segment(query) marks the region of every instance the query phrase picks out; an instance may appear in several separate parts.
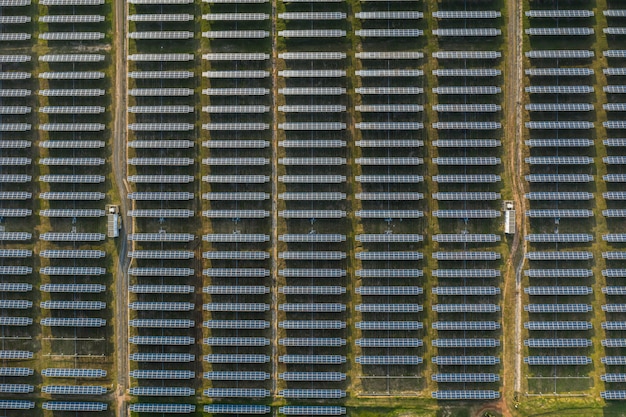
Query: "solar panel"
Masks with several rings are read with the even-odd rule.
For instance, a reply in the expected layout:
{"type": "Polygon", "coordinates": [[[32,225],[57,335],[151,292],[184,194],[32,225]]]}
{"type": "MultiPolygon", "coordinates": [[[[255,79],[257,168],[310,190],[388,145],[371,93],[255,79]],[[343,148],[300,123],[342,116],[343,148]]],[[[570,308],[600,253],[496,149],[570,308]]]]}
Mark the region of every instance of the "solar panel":
{"type": "Polygon", "coordinates": [[[464,219],[475,218],[496,218],[501,216],[501,212],[498,210],[434,210],[432,213],[433,216],[439,218],[460,218],[464,219]]]}
{"type": "Polygon", "coordinates": [[[488,390],[438,390],[440,391],[435,391],[431,394],[434,399],[443,400],[477,400],[496,399],[500,398],[500,394],[498,391],[488,390]]]}
{"type": "Polygon", "coordinates": [[[331,382],[344,381],[346,378],[346,374],[338,372],[282,372],[284,373],[279,373],[278,378],[287,381],[327,381],[331,382]]]}
{"type": "Polygon", "coordinates": [[[369,295],[388,295],[386,296],[395,295],[403,296],[406,295],[421,295],[424,291],[421,287],[407,286],[396,286],[390,287],[374,286],[370,287],[364,286],[355,288],[355,293],[366,296],[369,295]]]}
{"type": "Polygon", "coordinates": [[[500,359],[498,357],[490,356],[436,356],[432,358],[432,363],[442,366],[469,366],[476,365],[480,366],[489,365],[495,365],[500,363],[500,359]]]}
{"type": "Polygon", "coordinates": [[[375,330],[386,331],[394,330],[395,331],[407,331],[418,330],[423,329],[423,323],[415,321],[363,321],[355,323],[357,329],[373,331],[375,330]]]}
{"type": "Polygon", "coordinates": [[[355,344],[360,347],[373,347],[371,348],[380,347],[419,347],[423,345],[423,343],[420,339],[410,338],[387,338],[389,339],[381,338],[363,338],[355,340],[355,344]]]}
{"type": "Polygon", "coordinates": [[[34,387],[32,385],[24,384],[0,384],[0,393],[30,393],[34,391],[34,387]]]}
{"type": "Polygon", "coordinates": [[[187,346],[195,344],[195,340],[193,337],[173,336],[135,336],[129,338],[129,343],[136,345],[145,345],[168,346],[187,346]]]}
{"type": "Polygon", "coordinates": [[[332,389],[287,389],[278,391],[278,395],[285,398],[304,399],[334,399],[343,398],[346,396],[346,392],[342,390],[332,389]]]}
{"type": "Polygon", "coordinates": [[[432,306],[432,310],[439,313],[494,313],[500,311],[500,306],[493,304],[436,304],[432,306]]]}
{"type": "Polygon", "coordinates": [[[491,373],[448,373],[446,374],[440,373],[431,376],[432,380],[439,383],[477,383],[494,382],[498,382],[500,379],[499,375],[491,373]]]}
{"type": "Polygon", "coordinates": [[[587,50],[532,50],[524,54],[529,58],[542,59],[585,59],[594,57],[594,52],[587,50]]]}
{"type": "Polygon", "coordinates": [[[572,331],[591,330],[593,326],[590,322],[580,321],[533,321],[524,323],[524,328],[533,331],[572,331]]]}
{"type": "MultiPolygon", "coordinates": [[[[533,218],[584,218],[593,217],[593,211],[589,210],[577,209],[560,209],[556,210],[548,209],[535,209],[526,211],[526,216],[533,218]]],[[[603,215],[608,216],[604,213],[603,211],[603,215]]]]}
{"type": "Polygon", "coordinates": [[[129,355],[129,360],[139,362],[146,362],[171,363],[182,362],[184,363],[189,362],[193,362],[196,356],[192,354],[176,353],[135,353],[129,355]]]}
{"type": "Polygon", "coordinates": [[[326,286],[316,285],[314,286],[285,286],[279,287],[278,292],[282,294],[295,295],[303,294],[304,295],[339,295],[347,293],[345,287],[337,286],[326,286]]]}
{"type": "Polygon", "coordinates": [[[107,392],[107,388],[103,386],[92,386],[70,385],[44,385],[42,388],[42,392],[47,394],[60,395],[103,395],[107,392]]]}
{"type": "Polygon", "coordinates": [[[76,378],[103,378],[107,374],[105,370],[97,369],[73,368],[46,368],[41,371],[42,376],[51,377],[76,378]]]}
{"type": "Polygon", "coordinates": [[[23,410],[32,409],[35,407],[35,403],[32,401],[9,400],[8,400],[0,400],[0,409],[7,410],[15,409],[19,410],[23,410]]]}
{"type": "Polygon", "coordinates": [[[195,390],[191,388],[181,387],[161,387],[142,386],[138,387],[133,387],[129,389],[129,394],[137,396],[147,396],[170,397],[175,397],[192,396],[195,394],[195,390]]]}
{"type": "Polygon", "coordinates": [[[99,301],[44,301],[40,303],[40,307],[43,309],[75,310],[102,310],[106,308],[106,303],[99,301]]]}
{"type": "Polygon", "coordinates": [[[128,35],[129,39],[142,40],[181,40],[190,39],[194,37],[194,33],[187,31],[167,31],[162,30],[158,31],[149,31],[129,32],[128,35]]]}
{"type": "Polygon", "coordinates": [[[346,328],[346,323],[342,321],[334,320],[286,320],[278,323],[279,328],[290,329],[341,329],[346,328]]]}
{"type": "Polygon", "coordinates": [[[33,357],[33,352],[28,351],[16,350],[0,350],[0,359],[7,360],[11,360],[32,359],[33,357]]]}
{"type": "Polygon", "coordinates": [[[608,286],[602,288],[602,292],[605,294],[610,295],[626,295],[626,287],[620,286],[608,286]]]}
{"type": "Polygon", "coordinates": [[[500,341],[496,339],[472,338],[466,339],[436,339],[432,340],[432,346],[436,347],[447,348],[466,348],[489,347],[495,347],[500,346],[500,341]]]}
{"type": "Polygon", "coordinates": [[[544,366],[559,366],[566,365],[564,366],[579,365],[589,365],[592,361],[590,357],[582,356],[532,356],[523,358],[525,363],[531,366],[535,365],[544,366]]]}
{"type": "Polygon", "coordinates": [[[220,414],[267,414],[270,412],[271,408],[265,405],[221,404],[210,404],[204,406],[203,410],[207,413],[220,414]]]}
{"type": "Polygon", "coordinates": [[[448,321],[437,321],[432,324],[432,328],[436,330],[443,331],[488,331],[500,329],[500,323],[492,321],[460,321],[456,322],[448,321]]]}
{"type": "Polygon", "coordinates": [[[243,388],[210,388],[203,391],[204,395],[211,398],[265,398],[270,395],[270,391],[265,389],[243,388]]]}
{"type": "Polygon", "coordinates": [[[369,19],[400,20],[417,20],[423,18],[423,13],[414,11],[376,11],[372,12],[361,12],[355,13],[355,18],[365,20],[369,19]]]}
{"type": "Polygon", "coordinates": [[[298,260],[340,260],[346,258],[346,253],[339,251],[288,251],[286,252],[279,252],[278,257],[279,259],[298,260]]]}
{"type": "Polygon", "coordinates": [[[139,328],[190,328],[194,327],[195,322],[193,320],[175,319],[134,319],[129,321],[129,326],[139,328]]]}
{"type": "Polygon", "coordinates": [[[260,337],[211,337],[203,339],[203,343],[207,345],[216,346],[265,346],[269,345],[269,339],[260,337]]]}
{"type": "Polygon", "coordinates": [[[453,295],[474,296],[491,295],[495,295],[500,294],[500,289],[496,287],[484,286],[464,286],[462,287],[436,287],[432,288],[432,293],[436,295],[453,295]]]}
{"type": "Polygon", "coordinates": [[[432,12],[432,16],[439,19],[493,19],[497,18],[501,16],[501,12],[497,11],[488,10],[470,11],[447,11],[437,10],[439,11],[432,12]]]}
{"type": "MultiPolygon", "coordinates": [[[[134,403],[129,405],[129,409],[131,412],[144,413],[165,413],[172,414],[181,413],[189,414],[195,412],[196,406],[192,404],[184,404],[162,403],[134,403]]],[[[137,0],[130,0],[133,1],[139,1],[137,0]]]]}
{"type": "Polygon", "coordinates": [[[592,193],[580,192],[531,192],[524,195],[525,198],[529,200],[542,200],[553,201],[557,200],[566,201],[575,201],[592,200],[594,197],[592,193]]]}
{"type": "Polygon", "coordinates": [[[257,371],[213,371],[209,372],[205,372],[202,378],[216,381],[221,380],[249,381],[261,381],[269,379],[270,377],[269,373],[265,372],[257,371]]]}
{"type": "Polygon", "coordinates": [[[371,251],[369,252],[357,252],[355,255],[356,259],[367,260],[403,260],[412,261],[419,260],[423,259],[423,255],[421,252],[401,251],[375,252],[371,251]]]}
{"type": "Polygon", "coordinates": [[[43,62],[62,63],[90,63],[101,62],[105,60],[105,55],[97,54],[47,54],[39,56],[39,60],[43,62]]]}
{"type": "Polygon", "coordinates": [[[207,303],[203,305],[203,311],[214,311],[247,312],[261,312],[269,310],[269,304],[259,303],[207,303]]]}
{"type": "Polygon", "coordinates": [[[0,292],[27,292],[32,290],[32,286],[31,284],[23,283],[8,283],[4,282],[6,283],[0,283],[0,292]]]}
{"type": "Polygon", "coordinates": [[[270,271],[266,269],[260,268],[209,268],[203,270],[203,275],[213,277],[255,277],[259,278],[266,277],[270,275],[270,271]]]}
{"type": "Polygon", "coordinates": [[[269,328],[269,322],[262,320],[209,320],[202,323],[205,328],[215,329],[264,329],[269,328]]]}
{"type": "Polygon", "coordinates": [[[132,310],[145,311],[192,311],[195,307],[194,303],[178,302],[134,302],[129,304],[128,308],[132,310]]]}
{"type": "Polygon", "coordinates": [[[337,347],[346,345],[346,340],[339,338],[280,338],[279,341],[279,345],[284,346],[288,346],[295,347],[293,346],[312,347],[337,347]]]}
{"type": "Polygon", "coordinates": [[[338,355],[283,355],[279,357],[279,362],[291,364],[339,364],[346,363],[346,357],[338,355]]]}
{"type": "Polygon", "coordinates": [[[589,252],[579,251],[543,251],[539,252],[528,252],[524,255],[526,259],[535,260],[588,260],[593,259],[593,253],[589,252]]]}
{"type": "Polygon", "coordinates": [[[34,374],[34,370],[30,368],[16,367],[3,367],[5,368],[0,368],[0,376],[6,377],[10,377],[14,376],[17,377],[21,377],[30,376],[34,374]]]}
{"type": "Polygon", "coordinates": [[[357,304],[355,309],[360,312],[369,313],[411,313],[420,312],[423,310],[423,306],[418,304],[357,304]]]}
{"type": "Polygon", "coordinates": [[[561,27],[557,28],[529,28],[525,30],[525,33],[531,36],[555,36],[559,37],[564,36],[589,36],[594,34],[594,29],[587,27],[561,27]]]}
{"type": "Polygon", "coordinates": [[[40,287],[40,290],[44,292],[55,293],[101,293],[105,291],[106,287],[100,284],[45,284],[40,287]]]}
{"type": "Polygon", "coordinates": [[[423,217],[424,213],[419,210],[358,210],[354,213],[356,217],[365,218],[380,218],[384,219],[397,218],[419,218],[423,217]]]}
{"type": "Polygon", "coordinates": [[[531,295],[536,295],[541,296],[545,295],[549,296],[560,295],[589,295],[593,293],[593,289],[591,287],[579,286],[532,286],[524,289],[524,293],[531,295]]]}
{"type": "Polygon", "coordinates": [[[500,241],[500,236],[493,234],[439,234],[432,236],[433,241],[443,243],[447,242],[458,243],[492,243],[500,241]]]}
{"type": "Polygon", "coordinates": [[[188,268],[175,268],[153,267],[146,267],[144,268],[129,268],[128,273],[132,276],[175,276],[179,277],[184,276],[190,276],[194,274],[194,269],[188,268]]]}
{"type": "Polygon", "coordinates": [[[608,277],[622,277],[626,276],[626,269],[604,269],[606,270],[602,270],[602,275],[608,277]]]}
{"type": "Polygon", "coordinates": [[[194,19],[194,15],[178,13],[180,14],[160,14],[134,14],[128,16],[128,20],[132,21],[145,22],[184,22],[191,21],[194,19]]]}
{"type": "MultiPolygon", "coordinates": [[[[524,307],[524,311],[527,311],[531,313],[586,313],[592,311],[592,306],[585,304],[530,304],[525,306],[524,307]]],[[[607,311],[604,309],[605,305],[603,307],[603,311],[607,311]]]]}
{"type": "Polygon", "coordinates": [[[41,325],[48,327],[91,327],[89,328],[98,327],[102,327],[106,325],[106,320],[97,318],[82,318],[47,318],[41,319],[41,325]]]}
{"type": "MultiPolygon", "coordinates": [[[[436,175],[432,176],[432,180],[437,183],[493,183],[498,182],[502,179],[499,175],[491,174],[478,174],[474,175],[454,174],[447,174],[445,175],[436,175]]],[[[357,179],[358,182],[358,176],[357,179]]]]}
{"type": "Polygon", "coordinates": [[[308,416],[317,415],[342,415],[346,414],[346,408],[338,406],[283,406],[279,408],[279,413],[286,415],[310,415],[308,416]]]}
{"type": "Polygon", "coordinates": [[[588,269],[560,269],[557,268],[553,269],[529,269],[524,271],[524,275],[530,277],[538,278],[551,277],[559,277],[580,278],[589,277],[593,276],[593,271],[588,269]]]}
{"type": "Polygon", "coordinates": [[[588,103],[531,103],[527,105],[526,104],[525,109],[529,111],[544,112],[574,112],[593,111],[593,105],[588,103]]]}
{"type": "Polygon", "coordinates": [[[324,242],[328,243],[335,242],[342,242],[346,240],[346,236],[338,234],[285,234],[278,237],[279,241],[288,242],[299,242],[303,243],[310,242],[324,242]]]}
{"type": "Polygon", "coordinates": [[[574,121],[559,121],[561,122],[553,121],[532,121],[525,124],[528,129],[541,130],[565,130],[569,129],[574,130],[579,130],[594,129],[594,122],[574,121]]]}
{"type": "Polygon", "coordinates": [[[432,31],[433,36],[446,37],[493,37],[500,36],[502,33],[500,29],[490,28],[455,28],[451,29],[436,29],[432,31]]]}
{"type": "Polygon", "coordinates": [[[592,346],[591,340],[587,339],[524,339],[524,345],[533,348],[567,348],[588,347],[592,346]]]}
{"type": "Polygon", "coordinates": [[[369,278],[415,278],[423,276],[423,271],[419,269],[356,269],[356,277],[369,278]]]}
{"type": "Polygon", "coordinates": [[[378,52],[371,51],[366,52],[358,52],[355,54],[356,58],[362,59],[368,59],[372,60],[377,59],[389,60],[393,59],[408,60],[421,59],[425,55],[421,52],[407,51],[396,51],[390,52],[376,51],[378,52]]]}
{"type": "Polygon", "coordinates": [[[48,266],[46,267],[40,268],[40,273],[46,275],[83,275],[98,276],[106,274],[106,268],[96,267],[52,267],[48,266]]]}
{"type": "Polygon", "coordinates": [[[139,370],[134,370],[129,373],[130,377],[137,379],[165,379],[170,380],[193,379],[195,376],[195,372],[191,371],[183,370],[153,370],[141,369],[139,370]]]}
{"type": "Polygon", "coordinates": [[[268,363],[270,359],[268,355],[250,354],[210,354],[203,357],[203,361],[210,363],[268,363]]]}
{"type": "Polygon", "coordinates": [[[203,287],[203,292],[209,294],[265,294],[269,293],[269,288],[264,286],[251,286],[248,285],[244,286],[211,286],[203,287]]]}

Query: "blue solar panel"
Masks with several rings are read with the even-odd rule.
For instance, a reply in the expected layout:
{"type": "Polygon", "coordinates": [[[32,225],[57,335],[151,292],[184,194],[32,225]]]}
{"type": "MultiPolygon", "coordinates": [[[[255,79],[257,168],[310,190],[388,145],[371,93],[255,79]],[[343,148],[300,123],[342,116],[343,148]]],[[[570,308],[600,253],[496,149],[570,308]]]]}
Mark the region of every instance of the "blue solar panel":
{"type": "Polygon", "coordinates": [[[293,364],[339,364],[346,363],[346,357],[339,355],[285,355],[279,356],[279,362],[293,364]]]}
{"type": "Polygon", "coordinates": [[[586,347],[590,347],[592,344],[591,340],[587,339],[528,339],[524,341],[524,345],[533,348],[569,348],[586,347]]]}
{"type": "Polygon", "coordinates": [[[496,391],[488,390],[441,390],[432,392],[432,396],[434,399],[445,400],[477,400],[496,399],[500,398],[500,393],[496,391]]]}
{"type": "Polygon", "coordinates": [[[432,340],[432,346],[436,347],[449,348],[463,348],[486,347],[495,347],[500,346],[500,341],[496,339],[474,338],[470,338],[468,339],[436,339],[432,340]]]}
{"type": "Polygon", "coordinates": [[[172,397],[177,397],[192,396],[195,394],[195,390],[191,388],[181,387],[154,387],[143,386],[139,387],[133,387],[129,389],[129,394],[137,396],[143,396],[172,397]]]}
{"type": "Polygon", "coordinates": [[[344,381],[346,378],[346,374],[339,372],[283,372],[278,375],[279,379],[287,381],[344,381]]]}
{"type": "Polygon", "coordinates": [[[538,321],[534,322],[524,322],[524,328],[533,331],[570,331],[587,330],[591,330],[593,326],[590,322],[580,321],[538,321]]]}
{"type": "Polygon", "coordinates": [[[532,356],[524,358],[524,363],[529,365],[550,366],[558,366],[565,365],[563,366],[574,365],[589,365],[592,361],[590,357],[582,356],[532,356]]]}
{"type": "Polygon", "coordinates": [[[413,356],[400,355],[396,356],[359,356],[356,358],[356,362],[362,365],[417,365],[422,363],[423,359],[418,356],[413,356]]]}
{"type": "Polygon", "coordinates": [[[279,413],[286,415],[306,415],[310,416],[319,415],[342,415],[346,414],[346,408],[338,406],[284,406],[279,408],[279,413]]]}
{"type": "Polygon", "coordinates": [[[213,398],[230,398],[228,397],[237,398],[264,398],[270,396],[270,391],[265,389],[241,388],[209,388],[204,391],[203,394],[208,397],[213,398]]]}
{"type": "Polygon", "coordinates": [[[285,398],[300,399],[334,399],[343,398],[346,396],[346,392],[342,390],[336,389],[286,389],[278,391],[278,395],[285,398]]]}
{"type": "Polygon", "coordinates": [[[432,375],[432,380],[439,383],[470,383],[493,382],[498,382],[500,379],[499,375],[491,373],[442,373],[432,375]]]}
{"type": "Polygon", "coordinates": [[[254,354],[211,354],[203,356],[203,360],[206,362],[211,363],[268,363],[270,359],[268,355],[254,354]]]}
{"type": "Polygon", "coordinates": [[[436,356],[432,358],[432,363],[439,365],[492,365],[499,364],[501,360],[497,357],[491,356],[436,356]]]}
{"type": "Polygon", "coordinates": [[[129,405],[129,409],[131,412],[142,413],[166,413],[170,414],[183,413],[189,414],[195,412],[196,406],[192,404],[183,404],[161,403],[135,403],[129,405]]]}
{"type": "Polygon", "coordinates": [[[268,414],[271,409],[269,406],[263,405],[230,404],[229,404],[210,404],[204,406],[204,412],[208,413],[217,414],[258,414],[256,415],[264,414],[268,414]]]}

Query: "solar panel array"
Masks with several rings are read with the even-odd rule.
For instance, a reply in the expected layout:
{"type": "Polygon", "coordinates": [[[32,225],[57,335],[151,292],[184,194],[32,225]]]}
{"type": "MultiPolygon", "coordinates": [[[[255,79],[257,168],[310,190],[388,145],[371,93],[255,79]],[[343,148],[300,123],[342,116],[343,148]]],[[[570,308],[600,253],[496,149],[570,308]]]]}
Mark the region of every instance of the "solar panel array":
{"type": "Polygon", "coordinates": [[[361,277],[360,285],[356,286],[359,336],[355,341],[357,354],[356,361],[360,366],[361,382],[366,390],[384,392],[390,384],[404,386],[412,382],[402,376],[419,374],[421,367],[421,289],[420,284],[422,256],[418,249],[422,243],[421,235],[394,234],[393,229],[399,224],[418,234],[424,226],[419,220],[422,216],[423,158],[419,157],[423,143],[420,139],[424,128],[422,121],[424,94],[423,54],[406,50],[406,38],[418,38],[422,36],[420,21],[423,16],[412,4],[383,1],[385,12],[379,3],[361,2],[361,11],[355,14],[361,26],[354,33],[361,38],[362,50],[356,54],[359,69],[356,73],[360,83],[354,90],[359,98],[355,111],[360,116],[356,138],[362,155],[353,162],[360,172],[355,178],[360,185],[355,214],[360,220],[363,234],[356,236],[362,248],[356,253],[357,276],[361,277]],[[380,329],[396,321],[408,324],[391,333],[381,333],[380,329]],[[415,343],[402,343],[410,339],[415,343]],[[389,48],[391,40],[394,46],[389,48]]]}
{"type": "Polygon", "coordinates": [[[501,240],[500,234],[486,234],[484,230],[500,230],[501,203],[499,168],[500,164],[501,90],[500,51],[483,49],[476,37],[501,39],[501,14],[489,3],[476,4],[472,11],[459,11],[454,1],[443,0],[433,13],[439,27],[432,33],[439,38],[439,51],[432,53],[439,66],[432,74],[437,78],[431,91],[439,103],[433,107],[437,114],[431,126],[437,130],[436,153],[431,160],[435,167],[432,214],[443,233],[431,237],[436,249],[432,255],[436,262],[432,274],[436,280],[431,293],[436,296],[431,307],[437,318],[432,325],[439,356],[432,358],[438,373],[432,378],[439,390],[432,393],[434,399],[498,398],[498,391],[480,391],[488,384],[498,383],[499,340],[488,333],[499,328],[498,284],[500,273],[496,262],[501,253],[489,249],[501,240]],[[469,373],[475,363],[483,364],[484,371],[496,377],[488,378],[473,377],[469,373]],[[489,343],[471,343],[480,337],[490,337],[489,343]],[[464,390],[456,391],[455,387],[460,381],[464,390]]]}
{"type": "Polygon", "coordinates": [[[530,100],[526,108],[529,121],[525,125],[528,135],[529,156],[525,159],[529,172],[526,216],[530,224],[531,234],[524,237],[530,243],[526,258],[528,283],[524,291],[529,296],[524,309],[529,315],[523,326],[527,331],[524,344],[528,349],[524,362],[528,367],[528,380],[529,392],[545,392],[546,380],[551,384],[550,391],[556,393],[564,391],[568,378],[572,376],[571,367],[576,366],[576,376],[584,378],[588,371],[592,326],[589,320],[595,315],[591,303],[594,278],[591,268],[594,262],[592,251],[588,250],[593,243],[593,235],[580,234],[580,231],[591,230],[592,206],[595,195],[594,176],[586,175],[595,155],[593,149],[595,113],[593,112],[594,72],[592,65],[595,53],[587,49],[588,41],[595,38],[593,10],[560,8],[565,7],[553,1],[547,8],[531,2],[528,12],[530,27],[525,30],[533,46],[527,54],[531,66],[526,71],[530,84],[526,87],[530,100]]]}
{"type": "MultiPolygon", "coordinates": [[[[105,18],[105,1],[76,1],[46,0],[34,4],[30,1],[8,0],[0,2],[0,25],[2,42],[0,106],[2,117],[0,132],[0,164],[2,168],[0,187],[3,243],[0,292],[1,326],[11,326],[13,334],[3,336],[2,359],[23,362],[32,360],[35,353],[25,349],[32,337],[42,338],[38,355],[56,357],[59,364],[70,360],[78,378],[93,376],[81,374],[81,370],[89,371],[83,352],[104,358],[110,353],[101,342],[110,329],[106,327],[106,286],[88,281],[110,284],[111,278],[104,267],[106,254],[99,246],[105,237],[100,233],[105,199],[104,176],[90,175],[95,165],[104,172],[105,121],[109,118],[101,102],[107,99],[106,59],[110,47],[104,33],[110,30],[110,19],[105,18]],[[23,230],[31,230],[32,203],[38,200],[41,204],[39,215],[46,223],[45,231],[39,235],[38,259],[32,259],[32,233],[23,230]],[[36,261],[41,279],[39,318],[32,317],[32,301],[27,299],[31,290],[32,263],[36,261]],[[31,145],[33,125],[38,127],[38,163],[45,167],[35,194],[32,173],[31,145]],[[37,91],[32,74],[38,74],[42,88],[37,91]],[[38,22],[38,36],[31,36],[32,22],[38,22]],[[31,330],[35,320],[42,330],[35,336],[31,330]],[[30,53],[36,49],[40,58],[32,59],[30,53]],[[67,6],[80,6],[69,13],[67,6]],[[36,103],[40,112],[31,111],[36,103]],[[57,343],[63,339],[72,343],[57,343]]],[[[13,395],[33,391],[29,383],[34,369],[9,365],[0,371],[3,378],[0,391],[13,395]],[[19,385],[13,377],[23,377],[19,385]]],[[[58,394],[76,394],[78,402],[46,401],[41,406],[48,410],[99,411],[107,409],[107,403],[83,403],[79,397],[98,393],[85,389],[70,392],[72,385],[59,385],[58,394]]],[[[34,402],[3,400],[0,409],[33,409],[34,402]]],[[[43,370],[43,392],[47,392],[47,378],[56,376],[43,370]]]]}
{"type": "Polygon", "coordinates": [[[601,391],[601,397],[608,400],[622,400],[626,399],[623,395],[626,381],[623,377],[623,324],[626,317],[623,307],[625,296],[623,289],[623,257],[626,253],[621,243],[624,239],[622,221],[624,204],[623,199],[624,187],[622,169],[624,161],[623,135],[624,117],[624,80],[626,61],[623,52],[623,36],[626,25],[622,7],[610,3],[607,9],[603,11],[608,27],[602,29],[608,41],[608,50],[603,52],[607,65],[603,70],[607,84],[603,89],[606,95],[606,102],[603,106],[608,120],[602,124],[605,129],[606,138],[603,142],[608,148],[608,156],[603,159],[607,173],[602,177],[610,188],[603,196],[607,204],[606,209],[601,212],[606,219],[608,228],[608,234],[603,235],[601,239],[609,244],[609,251],[602,254],[606,262],[601,274],[606,280],[606,286],[601,289],[606,296],[602,310],[606,313],[601,324],[605,337],[602,341],[605,356],[601,358],[606,373],[601,375],[605,391],[601,391]]]}
{"type": "Polygon", "coordinates": [[[134,209],[128,213],[137,222],[132,234],[128,235],[130,266],[129,306],[134,316],[129,325],[129,354],[135,368],[130,374],[131,395],[152,397],[157,402],[131,404],[130,410],[139,413],[192,413],[195,405],[184,403],[195,394],[193,380],[200,376],[195,373],[195,327],[199,325],[194,314],[196,307],[194,292],[197,287],[195,256],[188,245],[201,237],[193,225],[194,217],[200,216],[193,207],[196,160],[194,151],[195,133],[195,48],[192,43],[195,36],[195,5],[189,1],[148,1],[132,0],[128,18],[131,22],[128,37],[129,50],[136,52],[129,56],[128,80],[129,98],[132,102],[128,108],[128,178],[130,185],[128,197],[134,209]],[[177,396],[182,403],[160,404],[158,399],[177,396]],[[154,45],[161,45],[156,54],[154,45]]]}
{"type": "MultiPolygon", "coordinates": [[[[2,118],[0,125],[0,163],[2,171],[0,178],[0,213],[2,217],[2,265],[0,269],[2,280],[0,287],[0,324],[4,333],[18,338],[5,338],[0,356],[5,362],[0,370],[1,381],[0,390],[4,397],[0,404],[1,410],[25,410],[35,408],[35,402],[19,399],[34,391],[32,362],[33,354],[21,338],[31,339],[34,319],[31,297],[33,288],[31,284],[33,247],[32,228],[29,224],[32,216],[32,162],[31,148],[34,98],[31,55],[33,46],[31,18],[34,8],[27,3],[15,3],[12,8],[2,8],[0,46],[2,50],[0,76],[0,113],[2,118]]],[[[21,411],[3,411],[8,415],[21,411]]]]}

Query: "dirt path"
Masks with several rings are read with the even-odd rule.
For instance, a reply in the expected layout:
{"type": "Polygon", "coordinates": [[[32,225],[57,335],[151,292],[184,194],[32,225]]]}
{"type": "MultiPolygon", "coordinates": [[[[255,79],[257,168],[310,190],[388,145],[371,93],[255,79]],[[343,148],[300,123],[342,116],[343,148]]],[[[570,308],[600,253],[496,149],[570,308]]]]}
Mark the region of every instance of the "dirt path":
{"type": "MultiPolygon", "coordinates": [[[[523,46],[522,3],[516,0],[508,0],[507,40],[506,85],[507,96],[506,107],[507,111],[505,140],[507,144],[507,169],[512,182],[512,196],[516,210],[516,224],[517,232],[513,239],[510,255],[507,265],[507,279],[515,279],[515,285],[505,285],[505,300],[512,295],[506,293],[513,288],[515,300],[514,340],[505,341],[505,354],[514,355],[513,384],[514,393],[521,391],[521,349],[522,339],[521,325],[522,315],[521,268],[524,259],[525,245],[522,237],[524,233],[525,226],[522,172],[522,152],[523,148],[522,133],[523,119],[522,115],[523,95],[523,46]],[[507,342],[513,344],[512,349],[506,349],[507,342]]],[[[505,365],[504,389],[511,371],[507,366],[513,362],[508,358],[504,361],[505,365]]],[[[511,414],[507,409],[503,415],[511,414]]],[[[507,405],[502,401],[504,410],[507,405]]]]}
{"type": "Polygon", "coordinates": [[[117,351],[116,355],[117,365],[117,415],[121,417],[126,416],[126,409],[128,381],[128,351],[127,347],[128,331],[127,296],[128,286],[127,275],[128,265],[126,233],[131,223],[126,215],[127,211],[126,154],[126,84],[127,70],[126,51],[127,16],[126,1],[115,1],[115,26],[114,30],[115,72],[115,96],[113,100],[113,116],[114,122],[113,133],[112,168],[119,191],[123,229],[119,236],[117,273],[116,281],[115,327],[117,351]]]}

